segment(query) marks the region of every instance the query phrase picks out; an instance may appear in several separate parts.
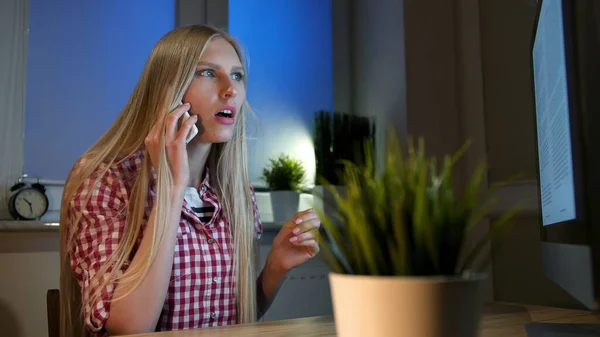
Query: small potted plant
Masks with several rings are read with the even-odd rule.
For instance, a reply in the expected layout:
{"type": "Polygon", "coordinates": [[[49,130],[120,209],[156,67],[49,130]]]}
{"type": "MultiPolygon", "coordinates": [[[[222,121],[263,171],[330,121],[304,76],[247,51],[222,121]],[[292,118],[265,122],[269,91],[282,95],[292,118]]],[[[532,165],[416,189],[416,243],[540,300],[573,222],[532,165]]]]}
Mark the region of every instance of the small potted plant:
{"type": "Polygon", "coordinates": [[[286,154],[281,154],[276,157],[269,160],[270,164],[263,169],[263,179],[270,190],[274,222],[279,223],[288,221],[298,212],[300,195],[305,178],[306,173],[302,163],[286,154]]]}
{"type": "Polygon", "coordinates": [[[319,236],[323,257],[331,270],[329,277],[337,336],[402,337],[477,337],[483,300],[482,284],[486,277],[482,270],[486,266],[477,261],[487,243],[506,234],[512,219],[517,213],[517,206],[490,222],[490,231],[469,251],[464,251],[464,243],[472,228],[485,217],[493,201],[493,190],[481,192],[481,184],[485,178],[485,166],[481,165],[473,174],[464,192],[459,195],[452,185],[454,163],[465,150],[466,145],[454,156],[446,156],[438,168],[435,157],[427,157],[422,138],[416,148],[410,140],[406,157],[392,132],[388,140],[383,167],[379,173],[375,173],[373,155],[367,151],[364,165],[345,162],[342,183],[346,190],[344,197],[330,184],[324,181],[324,186],[333,194],[336,212],[330,216],[316,208],[324,227],[319,236]],[[333,225],[333,218],[339,219],[342,226],[333,225]]]}

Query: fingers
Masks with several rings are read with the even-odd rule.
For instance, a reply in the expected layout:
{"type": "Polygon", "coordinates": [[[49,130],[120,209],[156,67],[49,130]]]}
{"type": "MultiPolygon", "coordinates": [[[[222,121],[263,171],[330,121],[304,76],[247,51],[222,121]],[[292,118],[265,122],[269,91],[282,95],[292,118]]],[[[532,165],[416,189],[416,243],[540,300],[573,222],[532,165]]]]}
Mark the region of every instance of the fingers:
{"type": "Polygon", "coordinates": [[[295,245],[300,246],[315,248],[316,251],[319,251],[319,243],[314,239],[310,240],[308,240],[300,242],[295,245]]]}
{"type": "Polygon", "coordinates": [[[321,224],[320,220],[317,216],[316,218],[312,218],[306,221],[302,222],[293,229],[292,233],[295,235],[312,230],[315,230],[319,228],[321,224]]]}
{"type": "Polygon", "coordinates": [[[299,242],[293,243],[298,246],[305,246],[318,247],[318,243],[317,243],[316,239],[308,239],[310,240],[305,240],[301,242],[299,242]]]}
{"type": "Polygon", "coordinates": [[[314,219],[318,219],[318,217],[314,212],[312,208],[301,212],[297,213],[293,219],[293,223],[297,225],[298,225],[304,222],[314,219]]]}
{"type": "Polygon", "coordinates": [[[308,241],[314,240],[316,238],[316,234],[321,224],[320,220],[312,210],[309,210],[299,213],[295,220],[296,226],[292,231],[293,235],[289,240],[292,243],[299,245],[304,245],[303,242],[308,241]]]}
{"type": "Polygon", "coordinates": [[[290,242],[298,244],[304,242],[304,241],[308,241],[316,239],[316,231],[314,230],[310,230],[291,237],[289,240],[290,242]]]}
{"type": "Polygon", "coordinates": [[[167,142],[168,141],[174,140],[177,132],[178,121],[182,117],[184,113],[188,111],[190,107],[190,103],[186,103],[182,105],[180,105],[176,108],[167,116],[166,135],[167,142]]]}
{"type": "Polygon", "coordinates": [[[321,223],[319,217],[314,213],[313,209],[307,209],[307,210],[297,213],[292,222],[295,226],[293,233],[296,235],[301,233],[319,228],[321,223]]]}
{"type": "Polygon", "coordinates": [[[300,246],[305,247],[310,256],[312,257],[316,256],[319,252],[320,248],[316,239],[309,239],[311,240],[307,240],[297,243],[295,243],[296,246],[300,246]]]}
{"type": "Polygon", "coordinates": [[[303,211],[297,213],[296,215],[297,217],[300,216],[308,214],[314,214],[314,212],[313,208],[308,208],[310,209],[307,209],[303,211]]]}
{"type": "MultiPolygon", "coordinates": [[[[177,127],[177,123],[180,117],[189,109],[190,105],[189,103],[185,103],[187,104],[180,105],[172,111],[169,115],[167,119],[167,136],[169,136],[170,131],[172,136],[175,132],[177,127]]],[[[162,120],[157,120],[152,127],[146,139],[146,143],[154,141],[158,139],[163,125],[162,120]]],[[[167,139],[172,139],[175,137],[167,137],[167,139]]]]}
{"type": "Polygon", "coordinates": [[[175,141],[177,142],[182,141],[180,142],[185,142],[186,139],[188,134],[189,134],[191,129],[198,119],[198,115],[192,115],[191,117],[187,118],[179,130],[176,135],[175,141]]]}

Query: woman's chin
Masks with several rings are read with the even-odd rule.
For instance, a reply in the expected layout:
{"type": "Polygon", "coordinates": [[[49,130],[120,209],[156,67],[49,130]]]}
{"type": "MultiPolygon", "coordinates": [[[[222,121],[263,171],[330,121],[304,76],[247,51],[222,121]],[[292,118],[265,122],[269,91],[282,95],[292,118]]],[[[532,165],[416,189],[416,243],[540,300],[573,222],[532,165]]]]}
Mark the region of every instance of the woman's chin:
{"type": "Polygon", "coordinates": [[[220,130],[217,132],[205,132],[199,140],[203,143],[209,143],[214,144],[223,143],[227,142],[232,138],[233,130],[220,130]]]}

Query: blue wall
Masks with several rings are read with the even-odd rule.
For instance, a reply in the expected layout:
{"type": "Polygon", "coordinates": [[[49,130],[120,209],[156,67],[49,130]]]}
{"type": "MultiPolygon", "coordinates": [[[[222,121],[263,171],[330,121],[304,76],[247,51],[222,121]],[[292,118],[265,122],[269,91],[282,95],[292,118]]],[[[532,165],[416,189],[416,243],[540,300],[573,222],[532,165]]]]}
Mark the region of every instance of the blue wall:
{"type": "MultiPolygon", "coordinates": [[[[121,110],[132,90],[152,47],[161,36],[175,26],[175,0],[158,0],[150,2],[140,0],[120,1],[113,0],[94,3],[70,0],[43,1],[31,0],[24,159],[24,173],[42,178],[63,180],[76,159],[103,133],[121,110]]],[[[313,115],[319,109],[333,109],[333,86],[331,20],[331,0],[256,1],[229,0],[229,31],[241,41],[249,57],[249,81],[248,98],[258,117],[257,123],[250,124],[249,172],[252,183],[261,183],[260,176],[269,158],[282,152],[288,153],[305,163],[310,183],[314,175],[314,156],[311,133],[313,115]]]]}
{"type": "Polygon", "coordinates": [[[258,123],[254,123],[249,129],[250,136],[256,138],[250,141],[249,156],[250,179],[254,182],[259,182],[263,167],[267,164],[270,157],[285,152],[303,161],[310,180],[314,177],[315,166],[312,142],[312,119],[315,112],[321,109],[333,110],[333,93],[331,0],[296,0],[292,1],[270,0],[253,1],[243,0],[229,0],[229,30],[243,45],[249,57],[248,90],[248,99],[258,118],[258,123]]]}
{"type": "Polygon", "coordinates": [[[175,0],[130,0],[126,1],[110,0],[98,2],[67,0],[30,0],[30,33],[29,37],[26,112],[24,151],[24,172],[32,176],[48,179],[64,179],[74,162],[106,129],[116,117],[124,105],[134,86],[152,47],[163,34],[175,27],[175,0]]]}

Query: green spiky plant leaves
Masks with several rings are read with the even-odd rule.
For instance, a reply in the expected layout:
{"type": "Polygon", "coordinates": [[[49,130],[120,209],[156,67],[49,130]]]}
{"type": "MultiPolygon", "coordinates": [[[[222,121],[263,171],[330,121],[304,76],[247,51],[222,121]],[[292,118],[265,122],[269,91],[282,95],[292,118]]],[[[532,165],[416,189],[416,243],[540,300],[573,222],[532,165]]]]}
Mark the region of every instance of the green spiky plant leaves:
{"type": "MultiPolygon", "coordinates": [[[[435,157],[426,156],[424,141],[420,138],[417,145],[409,140],[407,154],[403,153],[395,134],[390,133],[382,172],[376,174],[374,165],[373,154],[367,149],[365,164],[360,166],[345,160],[342,177],[345,190],[343,197],[330,182],[323,181],[323,185],[333,196],[332,209],[337,210],[331,217],[316,209],[322,221],[323,231],[319,233],[322,254],[333,272],[347,274],[385,276],[452,276],[481,271],[486,267],[486,263],[476,266],[476,261],[492,238],[500,239],[508,233],[514,217],[518,214],[519,204],[492,220],[487,234],[476,243],[471,251],[463,252],[465,242],[475,225],[486,217],[495,200],[494,193],[500,184],[482,193],[486,167],[482,163],[472,175],[464,192],[458,195],[453,187],[453,169],[456,162],[468,147],[468,143],[453,156],[445,156],[438,168],[435,157]]],[[[494,244],[492,249],[497,249],[499,245],[494,244]]]]}
{"type": "Polygon", "coordinates": [[[302,184],[305,178],[305,169],[300,161],[292,158],[286,154],[281,154],[276,157],[269,159],[270,164],[263,169],[263,179],[271,190],[286,190],[300,192],[302,189],[302,184]]]}

